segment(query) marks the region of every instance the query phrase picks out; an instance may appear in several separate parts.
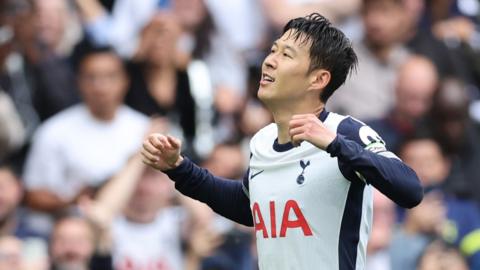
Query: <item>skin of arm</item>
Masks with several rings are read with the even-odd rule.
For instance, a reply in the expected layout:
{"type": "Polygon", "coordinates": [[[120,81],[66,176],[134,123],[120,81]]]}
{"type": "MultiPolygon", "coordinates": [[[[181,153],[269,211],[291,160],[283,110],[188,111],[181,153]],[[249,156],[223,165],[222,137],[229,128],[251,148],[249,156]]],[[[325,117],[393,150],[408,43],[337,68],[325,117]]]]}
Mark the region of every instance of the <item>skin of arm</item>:
{"type": "Polygon", "coordinates": [[[93,200],[87,197],[82,198],[80,202],[80,207],[90,220],[101,227],[108,227],[112,221],[122,210],[126,206],[145,167],[142,163],[140,154],[135,154],[117,174],[105,184],[93,200]]]}
{"type": "Polygon", "coordinates": [[[26,204],[32,209],[44,212],[54,212],[65,208],[70,205],[71,202],[63,200],[51,192],[46,190],[37,189],[35,190],[27,191],[25,196],[26,204]]]}
{"type": "Polygon", "coordinates": [[[87,22],[91,22],[94,21],[105,14],[105,10],[104,9],[98,0],[76,0],[75,2],[81,14],[83,19],[87,22]]]}

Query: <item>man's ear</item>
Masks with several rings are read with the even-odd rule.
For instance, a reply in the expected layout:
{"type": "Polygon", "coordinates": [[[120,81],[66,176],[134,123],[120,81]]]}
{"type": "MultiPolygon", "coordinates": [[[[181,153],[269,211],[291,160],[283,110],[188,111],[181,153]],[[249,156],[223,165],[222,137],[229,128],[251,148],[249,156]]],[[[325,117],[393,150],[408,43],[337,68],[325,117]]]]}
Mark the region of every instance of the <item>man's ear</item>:
{"type": "Polygon", "coordinates": [[[309,76],[310,85],[308,89],[308,90],[319,91],[323,90],[328,84],[330,82],[331,78],[331,73],[327,70],[323,69],[319,69],[311,72],[309,76]]]}

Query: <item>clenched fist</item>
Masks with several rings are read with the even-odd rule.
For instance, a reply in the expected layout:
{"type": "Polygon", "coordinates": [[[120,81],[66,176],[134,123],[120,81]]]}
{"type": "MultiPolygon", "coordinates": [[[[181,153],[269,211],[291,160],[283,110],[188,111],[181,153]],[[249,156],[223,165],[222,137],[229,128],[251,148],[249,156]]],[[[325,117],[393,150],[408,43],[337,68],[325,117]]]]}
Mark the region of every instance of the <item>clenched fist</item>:
{"type": "Polygon", "coordinates": [[[180,165],[183,160],[180,154],[181,146],[181,142],[180,140],[169,135],[166,136],[162,134],[158,133],[153,133],[146,138],[143,144],[143,148],[141,152],[143,162],[148,165],[158,170],[163,171],[173,169],[180,165]]]}

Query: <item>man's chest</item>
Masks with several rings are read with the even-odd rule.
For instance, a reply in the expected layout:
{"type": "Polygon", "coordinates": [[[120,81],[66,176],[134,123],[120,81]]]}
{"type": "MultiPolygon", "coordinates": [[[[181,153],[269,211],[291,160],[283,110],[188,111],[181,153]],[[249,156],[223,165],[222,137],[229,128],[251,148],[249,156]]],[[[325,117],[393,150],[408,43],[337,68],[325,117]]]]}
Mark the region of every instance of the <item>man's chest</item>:
{"type": "Polygon", "coordinates": [[[325,226],[321,224],[327,219],[340,220],[350,184],[343,176],[338,168],[337,160],[323,154],[318,154],[299,159],[268,164],[252,158],[250,165],[249,188],[250,202],[256,230],[265,238],[285,237],[288,235],[310,236],[318,229],[325,226]]]}

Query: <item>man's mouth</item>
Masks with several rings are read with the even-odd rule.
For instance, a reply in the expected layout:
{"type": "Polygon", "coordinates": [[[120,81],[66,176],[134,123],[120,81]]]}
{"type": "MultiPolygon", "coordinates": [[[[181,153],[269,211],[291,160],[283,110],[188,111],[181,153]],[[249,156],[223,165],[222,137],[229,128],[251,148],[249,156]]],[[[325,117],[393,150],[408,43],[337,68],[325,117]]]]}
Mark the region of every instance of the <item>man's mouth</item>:
{"type": "Polygon", "coordinates": [[[262,76],[262,82],[266,83],[273,82],[276,80],[271,76],[265,73],[263,73],[262,76]]]}

